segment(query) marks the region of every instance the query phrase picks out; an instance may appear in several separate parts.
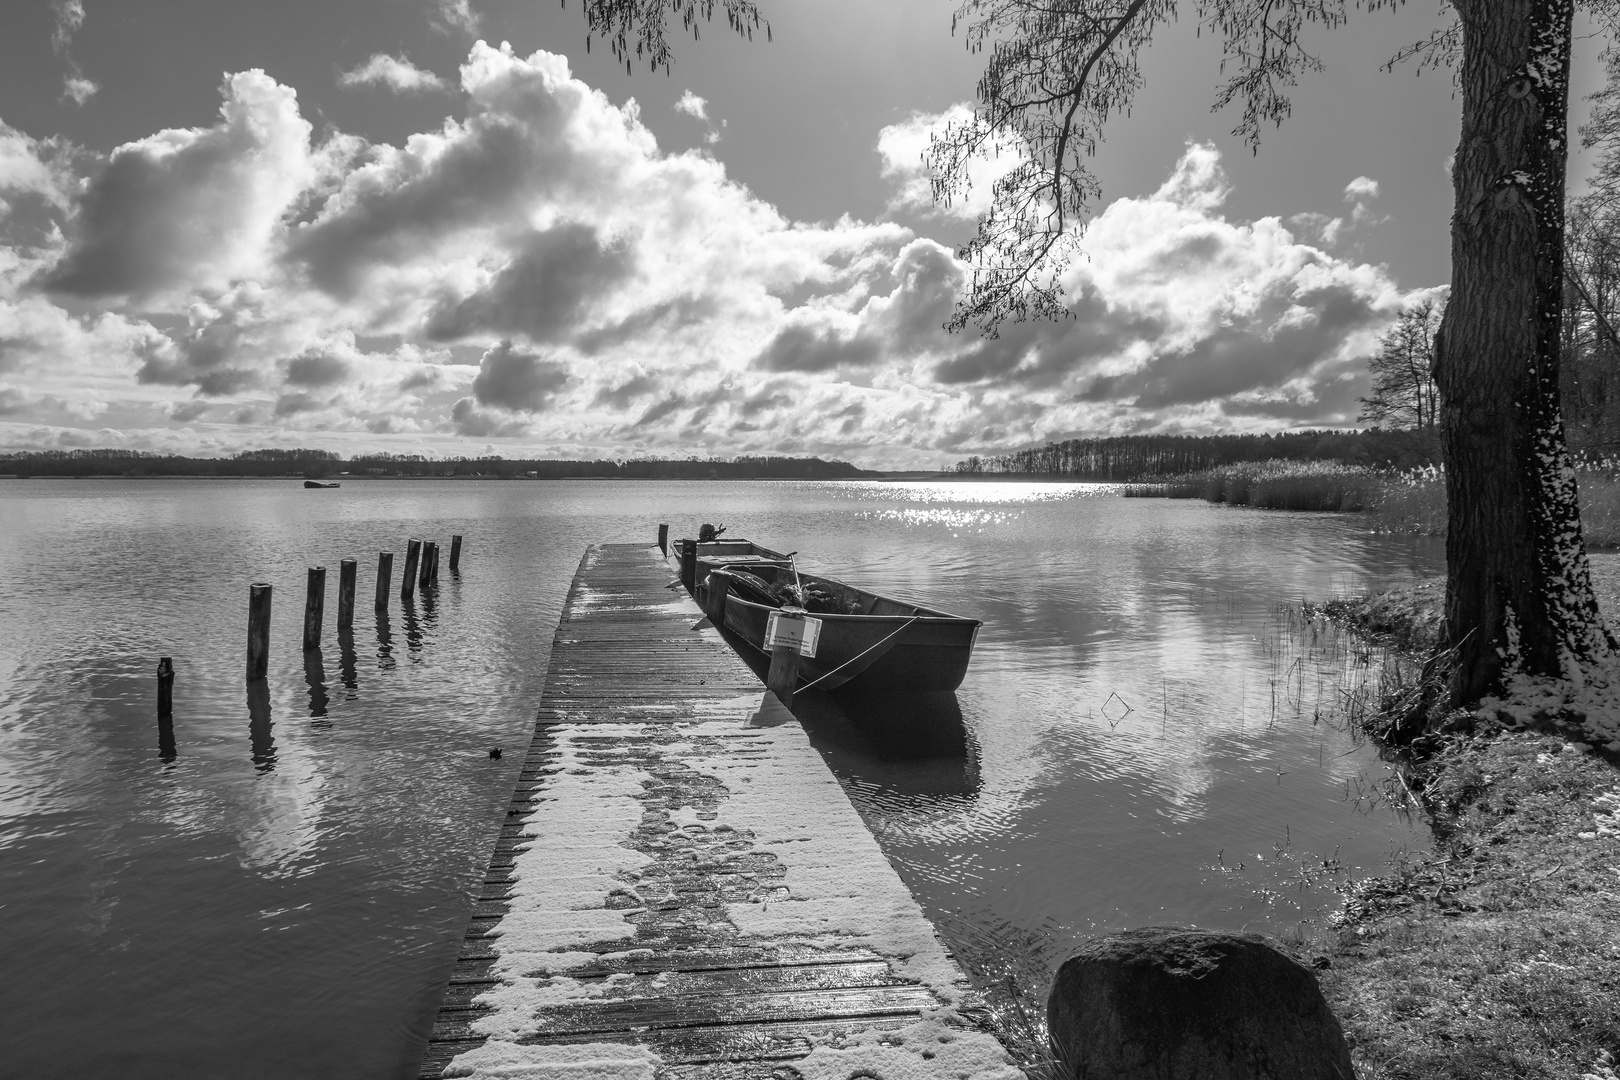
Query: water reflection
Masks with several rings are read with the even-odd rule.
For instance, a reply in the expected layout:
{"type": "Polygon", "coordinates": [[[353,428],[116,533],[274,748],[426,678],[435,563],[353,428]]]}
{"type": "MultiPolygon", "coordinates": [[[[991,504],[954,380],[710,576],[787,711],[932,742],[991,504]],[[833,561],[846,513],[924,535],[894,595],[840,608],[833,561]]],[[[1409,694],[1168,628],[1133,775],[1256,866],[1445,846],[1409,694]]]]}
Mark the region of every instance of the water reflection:
{"type": "Polygon", "coordinates": [[[179,1080],[213,1077],[221,1060],[242,1080],[313,1074],[385,1077],[413,1068],[466,922],[465,892],[488,860],[488,833],[511,797],[511,772],[489,768],[485,747],[527,741],[567,586],[586,544],[649,538],[656,521],[682,536],[706,518],[784,550],[803,548],[803,567],[986,620],[975,660],[959,693],[912,719],[889,705],[803,697],[799,713],[935,925],[986,928],[994,956],[1033,940],[1059,959],[1078,933],[1165,921],[1274,931],[1337,903],[1330,884],[1298,888],[1299,870],[1333,861],[1359,876],[1382,871],[1390,848],[1413,834],[1387,811],[1377,760],[1315,714],[1339,693],[1338,675],[1266,644],[1271,605],[1408,581],[1439,566],[1440,545],[1364,534],[1355,520],[1112,497],[1087,485],[358,481],[316,503],[295,482],[194,480],[0,481],[0,953],[42,974],[0,986],[0,1014],[37,1036],[8,1046],[8,1075],[103,1075],[108,1047],[179,1080]],[[339,673],[324,672],[330,735],[270,718],[306,715],[311,686],[292,610],[275,623],[269,682],[248,688],[252,763],[241,761],[243,575],[301,597],[307,566],[394,547],[406,531],[475,534],[480,564],[377,618],[364,696],[340,633],[339,673]],[[185,658],[186,761],[152,771],[151,659],[162,652],[185,658]],[[161,561],[199,568],[183,590],[145,573],[161,561]],[[83,1037],[86,1011],[101,1017],[95,1039],[83,1037]],[[436,633],[453,610],[455,634],[436,633]]]}
{"type": "Polygon", "coordinates": [[[166,765],[175,761],[178,755],[172,713],[168,712],[160,712],[158,717],[159,759],[166,765]]]}
{"type": "Polygon", "coordinates": [[[978,793],[981,783],[978,746],[970,736],[955,692],[893,694],[889,693],[843,691],[830,694],[811,692],[795,697],[794,711],[815,746],[838,774],[887,802],[936,806],[947,800],[970,798],[978,793]]]}
{"type": "MultiPolygon", "coordinates": [[[[980,785],[978,749],[970,735],[955,693],[893,693],[844,689],[831,693],[815,690],[796,692],[790,715],[768,692],[754,723],[767,724],[794,718],[803,725],[812,743],[841,779],[864,787],[880,798],[925,806],[936,800],[974,796],[980,785]]],[[[763,682],[769,669],[769,660],[728,629],[717,627],[720,636],[763,682]]]]}
{"type": "Polygon", "coordinates": [[[249,716],[249,730],[253,764],[258,772],[263,773],[274,769],[276,762],[276,748],[273,736],[269,684],[267,679],[254,679],[247,682],[247,700],[249,716]]]}
{"type": "Polygon", "coordinates": [[[378,645],[377,656],[379,670],[385,671],[393,668],[396,663],[393,653],[391,622],[387,609],[379,608],[376,612],[376,633],[378,645]]]}
{"type": "Polygon", "coordinates": [[[318,646],[304,651],[304,675],[308,690],[310,715],[312,719],[321,720],[327,716],[329,703],[322,649],[318,646]]]}
{"type": "Polygon", "coordinates": [[[358,689],[357,660],[352,626],[339,628],[337,638],[340,651],[340,677],[342,684],[349,692],[345,697],[348,701],[354,698],[358,689]]]}
{"type": "Polygon", "coordinates": [[[417,614],[415,597],[407,597],[402,600],[402,611],[407,649],[413,661],[419,661],[424,642],[425,634],[423,625],[417,614]]]}

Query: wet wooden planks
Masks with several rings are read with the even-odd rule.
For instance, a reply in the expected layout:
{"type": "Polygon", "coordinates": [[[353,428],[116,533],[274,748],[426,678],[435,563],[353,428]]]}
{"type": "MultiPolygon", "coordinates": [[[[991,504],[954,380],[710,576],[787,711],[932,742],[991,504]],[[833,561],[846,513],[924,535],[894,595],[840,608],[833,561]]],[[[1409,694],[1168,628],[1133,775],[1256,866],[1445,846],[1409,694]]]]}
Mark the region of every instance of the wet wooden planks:
{"type": "MultiPolygon", "coordinates": [[[[586,551],[556,632],[536,729],[423,1058],[421,1077],[467,1074],[466,1062],[446,1073],[456,1056],[486,1045],[489,1018],[501,1008],[505,1053],[531,1048],[623,1043],[653,1052],[663,1080],[763,1080],[837,1031],[903,1026],[942,1004],[940,995],[878,952],[739,929],[740,912],[765,911],[791,896],[786,880],[796,848],[724,821],[733,793],[714,774],[717,760],[734,772],[759,765],[762,784],[809,768],[827,772],[813,752],[783,760],[787,737],[769,726],[792,722],[706,622],[654,548],[601,544],[586,551]],[[602,833],[606,861],[629,860],[620,871],[579,869],[581,854],[569,846],[571,828],[588,833],[616,813],[624,826],[602,833]],[[510,1024],[511,1001],[491,1005],[514,987],[546,989],[510,1024]],[[550,854],[524,870],[524,853],[536,845],[556,847],[550,854]]],[[[829,829],[860,830],[864,844],[850,843],[851,873],[895,877],[830,775],[793,796],[826,804],[805,810],[829,829]]]]}

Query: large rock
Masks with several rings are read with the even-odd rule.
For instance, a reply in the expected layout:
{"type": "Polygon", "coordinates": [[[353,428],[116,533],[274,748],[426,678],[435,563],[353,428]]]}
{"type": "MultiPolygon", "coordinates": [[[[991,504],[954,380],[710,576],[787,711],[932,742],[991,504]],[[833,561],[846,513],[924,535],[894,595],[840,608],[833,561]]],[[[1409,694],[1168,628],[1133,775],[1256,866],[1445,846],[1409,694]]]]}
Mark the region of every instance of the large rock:
{"type": "Polygon", "coordinates": [[[1354,1074],[1340,1025],[1326,1004],[1312,972],[1254,935],[1168,928],[1142,928],[1090,941],[1060,967],[1048,1003],[1049,1032],[1054,1050],[1080,1080],[1351,1080],[1354,1074]]]}

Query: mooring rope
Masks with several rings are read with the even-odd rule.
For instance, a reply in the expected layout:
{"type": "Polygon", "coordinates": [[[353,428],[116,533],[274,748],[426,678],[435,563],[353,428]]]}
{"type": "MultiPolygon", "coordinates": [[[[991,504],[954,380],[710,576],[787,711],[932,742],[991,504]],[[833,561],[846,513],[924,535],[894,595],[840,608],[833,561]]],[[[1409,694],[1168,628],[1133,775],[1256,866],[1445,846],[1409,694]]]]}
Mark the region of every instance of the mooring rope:
{"type": "Polygon", "coordinates": [[[814,680],[805,684],[799,689],[811,689],[824,680],[832,676],[883,645],[921,619],[922,615],[912,617],[893,632],[872,646],[814,680]]]}

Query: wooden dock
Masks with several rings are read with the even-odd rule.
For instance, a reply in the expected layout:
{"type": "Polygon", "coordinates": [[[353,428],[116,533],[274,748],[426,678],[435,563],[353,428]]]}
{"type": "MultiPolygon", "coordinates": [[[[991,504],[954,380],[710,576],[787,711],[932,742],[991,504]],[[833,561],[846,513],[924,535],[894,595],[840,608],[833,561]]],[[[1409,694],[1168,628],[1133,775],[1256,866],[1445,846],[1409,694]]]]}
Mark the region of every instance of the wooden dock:
{"type": "Polygon", "coordinates": [[[555,638],[536,730],[424,1057],[420,1076],[572,1077],[593,1080],[845,1080],[852,1077],[1022,1080],[999,1043],[979,1029],[973,993],[802,729],[706,622],[655,547],[604,545],[588,549],[575,576],[555,638]]]}

